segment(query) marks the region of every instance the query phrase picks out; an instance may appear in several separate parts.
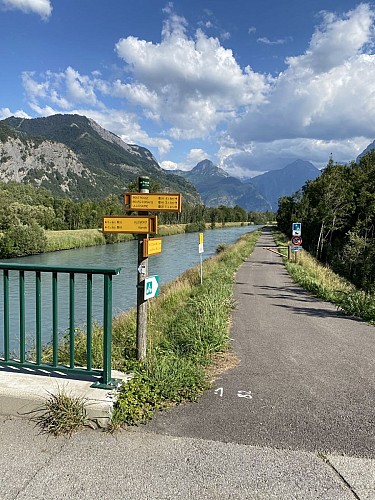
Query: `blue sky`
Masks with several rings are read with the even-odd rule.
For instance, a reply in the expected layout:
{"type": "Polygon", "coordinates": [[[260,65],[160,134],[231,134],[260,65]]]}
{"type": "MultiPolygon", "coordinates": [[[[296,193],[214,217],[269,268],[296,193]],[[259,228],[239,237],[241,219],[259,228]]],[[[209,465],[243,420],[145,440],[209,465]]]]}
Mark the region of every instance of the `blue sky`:
{"type": "Polygon", "coordinates": [[[325,166],[331,153],[336,162],[352,161],[375,137],[375,69],[374,36],[375,8],[374,4],[343,0],[177,0],[173,2],[150,0],[0,0],[0,119],[13,115],[30,118],[60,113],[77,113],[93,118],[103,127],[119,135],[126,142],[148,147],[163,167],[189,169],[206,157],[235,176],[248,177],[283,166],[298,158],[311,161],[318,167],[325,166]]]}

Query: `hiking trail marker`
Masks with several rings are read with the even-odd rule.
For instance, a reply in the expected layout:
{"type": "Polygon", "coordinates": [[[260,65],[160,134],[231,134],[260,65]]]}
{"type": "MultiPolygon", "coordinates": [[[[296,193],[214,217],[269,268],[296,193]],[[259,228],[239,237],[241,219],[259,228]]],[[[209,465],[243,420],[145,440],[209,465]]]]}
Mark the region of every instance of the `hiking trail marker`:
{"type": "Polygon", "coordinates": [[[148,276],[148,257],[162,252],[162,238],[149,238],[149,234],[158,234],[158,215],[149,215],[148,211],[155,212],[182,212],[182,197],[180,193],[150,193],[150,177],[144,176],[138,178],[138,192],[124,193],[124,211],[136,211],[139,215],[114,215],[104,216],[102,220],[102,233],[129,233],[138,235],[137,288],[137,359],[142,360],[146,359],[147,337],[147,301],[151,298],[156,297],[159,292],[159,276],[148,276]]]}

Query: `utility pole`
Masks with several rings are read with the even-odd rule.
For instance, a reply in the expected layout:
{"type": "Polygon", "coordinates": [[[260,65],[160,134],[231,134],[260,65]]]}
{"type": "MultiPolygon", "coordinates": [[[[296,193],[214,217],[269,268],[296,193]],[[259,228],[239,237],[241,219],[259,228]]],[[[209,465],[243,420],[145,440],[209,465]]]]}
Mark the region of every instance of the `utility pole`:
{"type": "MultiPolygon", "coordinates": [[[[143,257],[143,250],[144,240],[149,238],[149,234],[138,234],[138,262],[137,285],[137,327],[136,334],[137,360],[143,360],[146,358],[147,342],[147,301],[144,297],[144,282],[148,274],[148,257],[143,257]]],[[[149,177],[138,177],[138,193],[149,193],[150,181],[149,177]]],[[[149,212],[146,212],[145,215],[149,212]]]]}

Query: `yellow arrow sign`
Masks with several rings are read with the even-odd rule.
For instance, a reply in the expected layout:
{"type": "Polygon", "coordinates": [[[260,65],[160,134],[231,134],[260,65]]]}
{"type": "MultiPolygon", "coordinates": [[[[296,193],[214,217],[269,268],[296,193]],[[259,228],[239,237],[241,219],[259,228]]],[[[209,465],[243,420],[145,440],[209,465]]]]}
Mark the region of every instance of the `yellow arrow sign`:
{"type": "Polygon", "coordinates": [[[102,220],[102,229],[103,233],[115,233],[152,234],[156,234],[158,231],[158,225],[157,216],[104,216],[102,220]]]}
{"type": "Polygon", "coordinates": [[[162,251],[162,239],[160,238],[154,238],[150,239],[147,239],[143,240],[143,257],[147,257],[151,255],[160,254],[162,251]]]}
{"type": "Polygon", "coordinates": [[[170,194],[172,193],[124,193],[124,204],[126,209],[140,211],[181,212],[182,208],[182,198],[180,193],[170,194]]]}

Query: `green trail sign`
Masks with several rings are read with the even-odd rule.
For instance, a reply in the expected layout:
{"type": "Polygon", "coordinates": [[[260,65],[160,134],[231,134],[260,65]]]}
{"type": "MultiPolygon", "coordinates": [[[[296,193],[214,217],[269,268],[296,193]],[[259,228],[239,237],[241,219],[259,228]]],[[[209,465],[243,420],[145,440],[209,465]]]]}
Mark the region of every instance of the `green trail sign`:
{"type": "Polygon", "coordinates": [[[145,278],[144,283],[144,300],[147,300],[154,297],[158,296],[159,290],[159,276],[150,276],[145,278]]]}

